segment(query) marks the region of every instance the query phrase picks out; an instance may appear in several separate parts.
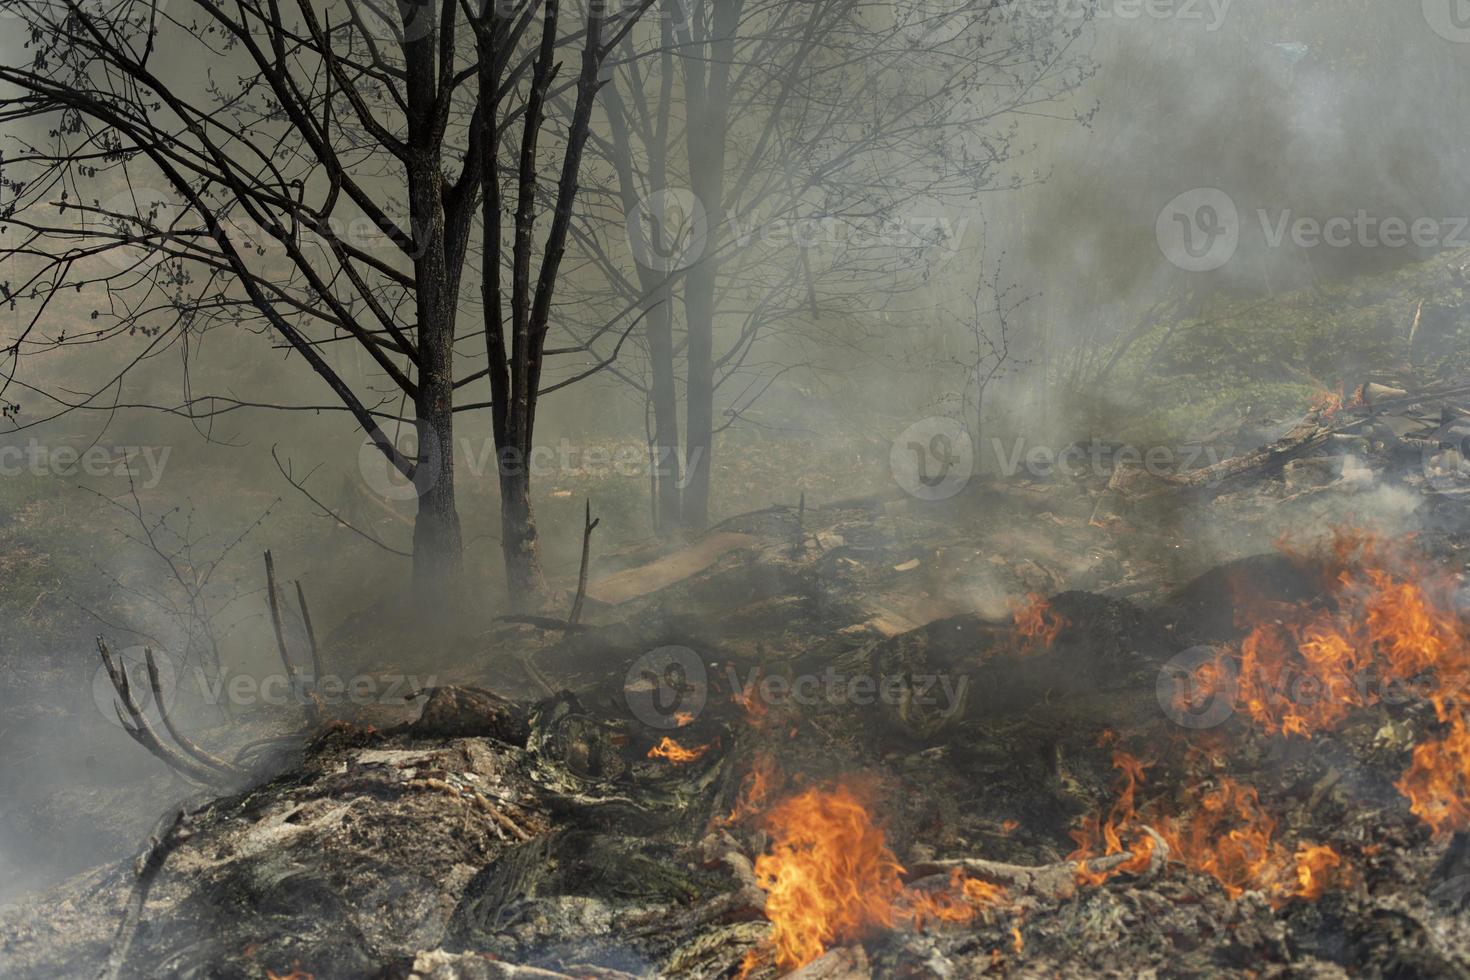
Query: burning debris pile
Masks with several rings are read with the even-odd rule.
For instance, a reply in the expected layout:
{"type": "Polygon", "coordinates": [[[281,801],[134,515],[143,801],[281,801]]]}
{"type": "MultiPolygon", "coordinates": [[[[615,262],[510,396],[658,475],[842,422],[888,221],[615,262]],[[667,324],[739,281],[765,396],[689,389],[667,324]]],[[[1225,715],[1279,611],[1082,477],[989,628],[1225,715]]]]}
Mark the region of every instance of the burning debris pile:
{"type": "MultiPolygon", "coordinates": [[[[530,978],[1122,975],[1470,977],[1470,615],[1462,580],[1470,537],[1433,528],[1413,537],[1342,527],[1325,539],[1287,538],[1274,553],[1225,563],[1169,590],[1170,568],[1133,555],[1116,522],[1095,520],[1100,496],[1133,493],[1112,477],[1101,487],[986,486],[975,495],[981,516],[875,500],[745,514],[687,551],[628,557],[590,590],[587,622],[507,622],[483,666],[506,698],[461,687],[434,691],[419,720],[398,725],[328,724],[287,772],[165,819],[136,864],[99,870],[5,916],[0,959],[5,977],[72,975],[104,965],[110,976],[530,978]],[[1022,550],[1006,508],[1047,529],[1051,549],[1022,550]]],[[[1396,430],[1384,412],[1425,412],[1420,403],[1371,391],[1357,406],[1322,406],[1297,428],[1289,454],[1254,458],[1259,494],[1280,499],[1287,462],[1334,451],[1333,430],[1396,430]]],[[[1458,493],[1433,477],[1449,450],[1403,433],[1369,446],[1362,465],[1438,507],[1458,493]],[[1405,446],[1440,462],[1404,475],[1405,446]]],[[[1232,507],[1249,467],[1237,456],[1214,475],[1235,487],[1191,505],[1232,507]]]]}

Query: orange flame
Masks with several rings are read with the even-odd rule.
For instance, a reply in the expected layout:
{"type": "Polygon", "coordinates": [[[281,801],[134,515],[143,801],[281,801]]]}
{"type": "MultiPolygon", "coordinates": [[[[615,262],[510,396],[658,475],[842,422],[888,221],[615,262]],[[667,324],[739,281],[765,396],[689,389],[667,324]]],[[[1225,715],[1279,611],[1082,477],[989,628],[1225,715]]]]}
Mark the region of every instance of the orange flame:
{"type": "Polygon", "coordinates": [[[746,722],[757,729],[764,725],[770,708],[758,695],[761,678],[759,667],[756,672],[743,688],[732,691],[732,701],[740,706],[746,714],[746,722]]]}
{"type": "Polygon", "coordinates": [[[1324,417],[1330,417],[1343,407],[1343,400],[1340,393],[1326,389],[1322,389],[1314,394],[1309,401],[1309,411],[1314,412],[1324,417]]]}
{"type": "Polygon", "coordinates": [[[1328,845],[1301,845],[1295,854],[1296,876],[1298,884],[1297,895],[1315,901],[1324,894],[1327,887],[1339,877],[1342,858],[1328,845]]]}
{"type": "Polygon", "coordinates": [[[775,782],[777,774],[774,762],[768,754],[762,752],[755,755],[750,769],[743,779],[733,808],[729,815],[717,821],[717,825],[726,825],[738,822],[761,812],[775,782]]]}
{"type": "Polygon", "coordinates": [[[1263,731],[1304,736],[1338,727],[1354,709],[1380,703],[1387,691],[1430,679],[1426,693],[1445,732],[1415,747],[1410,765],[1396,785],[1413,812],[1439,833],[1470,827],[1470,699],[1461,689],[1470,671],[1470,626],[1456,609],[1457,580],[1450,570],[1437,568],[1412,548],[1411,539],[1392,542],[1362,531],[1339,528],[1332,537],[1323,564],[1332,602],[1327,609],[1306,603],[1276,607],[1274,620],[1257,622],[1240,645],[1236,703],[1263,731]]]}
{"type": "Polygon", "coordinates": [[[1066,618],[1052,608],[1047,598],[1038,593],[1029,593],[1024,602],[1012,604],[1012,619],[1023,653],[1050,647],[1063,629],[1071,624],[1066,618]]]}
{"type": "Polygon", "coordinates": [[[660,743],[649,750],[647,757],[651,759],[662,758],[675,765],[683,765],[692,763],[700,759],[713,747],[715,743],[710,743],[689,748],[684,747],[672,738],[665,736],[660,743]]]}
{"type": "MultiPolygon", "coordinates": [[[[904,871],[886,841],[885,833],[873,820],[857,791],[840,783],[830,789],[808,789],[780,801],[761,821],[771,838],[770,851],[758,857],[754,867],[758,885],[767,893],[765,913],[773,925],[771,943],[777,967],[787,971],[813,961],[834,944],[859,939],[873,930],[904,925],[920,929],[927,922],[969,922],[985,907],[999,902],[1006,892],[1000,886],[966,876],[961,869],[954,869],[945,890],[906,889],[901,880],[904,871]]],[[[747,953],[740,976],[745,977],[761,962],[765,951],[759,946],[747,953]]]]}
{"type": "Polygon", "coordinates": [[[1147,824],[1167,846],[1169,859],[1217,880],[1232,900],[1248,890],[1262,890],[1274,903],[1293,896],[1316,899],[1331,882],[1340,879],[1340,857],[1328,845],[1301,845],[1294,856],[1275,838],[1276,822],[1261,806],[1256,789],[1227,778],[1203,794],[1196,812],[1187,820],[1174,819],[1156,805],[1139,810],[1135,805],[1136,790],[1144,783],[1145,764],[1126,752],[1116,751],[1112,762],[1120,772],[1120,791],[1104,822],[1098,815],[1089,816],[1072,835],[1078,846],[1068,859],[1077,861],[1076,873],[1079,884],[1099,885],[1118,873],[1139,874],[1149,867],[1158,845],[1144,829],[1147,824]],[[1109,871],[1094,870],[1089,863],[1095,857],[1129,853],[1130,859],[1109,871]]]}
{"type": "Polygon", "coordinates": [[[771,851],[758,857],[754,868],[759,886],[768,893],[765,913],[774,926],[772,935],[778,967],[791,970],[817,958],[833,943],[859,938],[875,926],[892,927],[896,920],[894,906],[904,889],[900,879],[902,869],[886,843],[883,831],[873,824],[864,805],[850,789],[840,785],[829,791],[810,789],[780,802],[764,821],[772,836],[771,851]]]}
{"type": "Polygon", "coordinates": [[[1414,748],[1410,765],[1395,786],[1410,802],[1410,810],[1440,835],[1470,826],[1470,734],[1464,709],[1450,720],[1448,733],[1442,738],[1424,742],[1414,748]]]}

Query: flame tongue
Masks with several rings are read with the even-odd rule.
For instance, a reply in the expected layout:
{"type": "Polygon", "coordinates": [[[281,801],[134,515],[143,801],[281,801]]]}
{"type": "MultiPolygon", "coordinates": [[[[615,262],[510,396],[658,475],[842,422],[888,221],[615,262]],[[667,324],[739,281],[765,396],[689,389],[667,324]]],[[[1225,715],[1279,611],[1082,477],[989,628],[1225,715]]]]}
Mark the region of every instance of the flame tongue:
{"type": "Polygon", "coordinates": [[[1013,623],[1019,643],[1020,652],[1027,653],[1050,647],[1063,629],[1070,625],[1070,621],[1054,609],[1046,598],[1038,593],[1030,593],[1024,603],[1014,604],[1012,612],[1013,623]]]}
{"type": "Polygon", "coordinates": [[[649,759],[663,759],[674,765],[683,765],[697,761],[701,758],[715,745],[711,743],[690,747],[685,747],[673,739],[666,736],[646,754],[649,759]]]}
{"type": "MultiPolygon", "coordinates": [[[[767,894],[765,913],[773,926],[771,940],[778,969],[791,970],[813,961],[833,945],[857,940],[874,930],[902,925],[921,927],[927,922],[969,922],[981,908],[999,902],[1005,895],[1003,887],[967,877],[958,869],[951,874],[947,889],[928,891],[906,889],[901,879],[904,870],[887,844],[883,829],[875,824],[858,792],[842,784],[829,789],[808,789],[782,800],[761,818],[771,838],[769,851],[755,860],[756,881],[767,894]]],[[[746,956],[741,976],[745,976],[761,962],[763,949],[755,948],[746,956]]],[[[769,770],[760,766],[754,771],[763,787],[769,770]]]]}
{"type": "Polygon", "coordinates": [[[768,892],[766,914],[771,921],[778,966],[791,969],[815,959],[835,942],[857,939],[874,926],[892,927],[895,920],[894,903],[902,892],[901,867],[888,847],[882,830],[874,826],[862,802],[845,786],[828,791],[809,790],[781,802],[763,821],[772,836],[771,852],[758,857],[754,868],[759,885],[768,892]]]}

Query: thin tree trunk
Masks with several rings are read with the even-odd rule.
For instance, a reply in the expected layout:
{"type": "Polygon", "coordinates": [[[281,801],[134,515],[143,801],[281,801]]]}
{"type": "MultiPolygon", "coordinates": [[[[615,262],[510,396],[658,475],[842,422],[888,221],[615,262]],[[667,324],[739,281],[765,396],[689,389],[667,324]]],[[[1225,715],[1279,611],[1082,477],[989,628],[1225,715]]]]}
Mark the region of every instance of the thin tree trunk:
{"type": "Polygon", "coordinates": [[[714,422],[714,341],[720,221],[724,210],[726,146],[730,100],[729,75],[734,52],[734,41],[743,6],[738,0],[698,6],[713,7],[706,44],[683,59],[689,116],[687,147],[692,190],[708,214],[709,235],[704,254],[686,276],[685,305],[688,331],[686,397],[687,481],[683,491],[681,514],[684,525],[698,529],[708,525],[714,422]]]}
{"type": "Polygon", "coordinates": [[[407,165],[410,217],[415,246],[414,270],[420,363],[415,405],[418,446],[415,474],[418,508],[413,538],[415,588],[421,598],[439,602],[462,569],[462,543],[460,522],[455,503],[453,455],[453,348],[458,277],[450,272],[439,139],[434,119],[438,91],[436,31],[404,45],[410,157],[407,165]]]}
{"type": "MultiPolygon", "coordinates": [[[[649,399],[653,414],[652,459],[657,533],[665,534],[680,526],[680,496],[681,474],[679,444],[678,403],[675,374],[673,328],[673,292],[669,278],[673,270],[651,269],[640,264],[637,269],[644,313],[644,329],[650,362],[651,384],[649,399]]],[[[608,84],[601,93],[610,127],[611,159],[618,177],[620,197],[626,215],[640,214],[639,184],[634,172],[627,107],[617,87],[608,84]]],[[[668,18],[663,18],[664,50],[658,131],[649,150],[649,184],[662,189],[666,178],[666,131],[672,76],[671,55],[673,40],[668,18]]],[[[663,222],[655,220],[646,231],[654,238],[647,243],[656,255],[670,255],[675,243],[665,241],[663,222]]]]}

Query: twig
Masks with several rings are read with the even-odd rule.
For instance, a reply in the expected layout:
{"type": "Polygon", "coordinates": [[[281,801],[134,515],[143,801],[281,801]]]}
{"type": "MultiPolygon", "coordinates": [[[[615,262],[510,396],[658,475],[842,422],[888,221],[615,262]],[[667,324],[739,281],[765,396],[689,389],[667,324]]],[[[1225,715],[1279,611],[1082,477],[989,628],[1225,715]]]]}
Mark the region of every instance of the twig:
{"type": "Polygon", "coordinates": [[[591,515],[590,506],[590,497],[586,502],[584,533],[577,591],[572,608],[568,617],[568,624],[579,624],[586,596],[590,557],[590,542],[593,530],[600,524],[600,518],[594,520],[591,515]]]}

